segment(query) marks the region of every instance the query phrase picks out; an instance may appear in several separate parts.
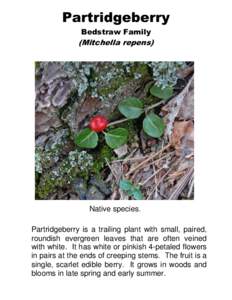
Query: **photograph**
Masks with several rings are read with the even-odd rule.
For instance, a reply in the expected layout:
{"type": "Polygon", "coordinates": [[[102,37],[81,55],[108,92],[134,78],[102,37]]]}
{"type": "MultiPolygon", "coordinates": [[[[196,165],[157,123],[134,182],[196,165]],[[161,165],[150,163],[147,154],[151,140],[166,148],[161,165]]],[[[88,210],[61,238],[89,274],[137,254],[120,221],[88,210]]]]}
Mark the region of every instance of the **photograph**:
{"type": "Polygon", "coordinates": [[[194,61],[94,61],[35,61],[35,200],[194,200],[194,61]]]}

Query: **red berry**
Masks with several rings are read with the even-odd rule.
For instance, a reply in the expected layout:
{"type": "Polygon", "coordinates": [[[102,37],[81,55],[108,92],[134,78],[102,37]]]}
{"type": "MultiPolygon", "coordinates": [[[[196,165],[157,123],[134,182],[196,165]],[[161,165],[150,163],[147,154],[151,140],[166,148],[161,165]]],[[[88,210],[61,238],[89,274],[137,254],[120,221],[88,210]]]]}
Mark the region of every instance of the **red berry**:
{"type": "Polygon", "coordinates": [[[90,126],[91,130],[95,131],[96,132],[101,132],[106,128],[108,124],[108,121],[104,116],[98,115],[94,117],[90,120],[90,126]]]}

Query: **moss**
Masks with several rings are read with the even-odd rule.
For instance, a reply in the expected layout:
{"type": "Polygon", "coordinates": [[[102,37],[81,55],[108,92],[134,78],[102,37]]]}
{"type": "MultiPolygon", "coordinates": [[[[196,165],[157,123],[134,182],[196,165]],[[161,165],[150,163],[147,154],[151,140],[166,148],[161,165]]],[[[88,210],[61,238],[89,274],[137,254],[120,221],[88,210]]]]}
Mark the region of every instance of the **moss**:
{"type": "Polygon", "coordinates": [[[146,63],[136,62],[130,66],[130,74],[132,78],[134,78],[136,74],[140,74],[142,78],[143,77],[150,77],[151,75],[150,76],[150,71],[148,65],[146,63]]]}
{"type": "Polygon", "coordinates": [[[90,175],[90,171],[86,170],[78,172],[77,176],[78,174],[78,178],[79,177],[83,179],[85,180],[83,181],[87,182],[89,179],[90,175]]]}
{"type": "Polygon", "coordinates": [[[40,184],[36,186],[36,199],[48,199],[48,196],[53,192],[57,185],[56,180],[55,182],[54,178],[50,177],[50,175],[48,172],[47,174],[43,176],[41,182],[40,180],[40,184]]]}
{"type": "Polygon", "coordinates": [[[92,168],[92,172],[97,175],[99,175],[102,170],[106,164],[106,158],[109,162],[114,158],[114,154],[112,149],[105,144],[104,144],[95,152],[94,159],[94,163],[92,168]]]}
{"type": "MultiPolygon", "coordinates": [[[[116,76],[109,82],[108,81],[107,85],[102,87],[98,89],[98,93],[101,95],[106,96],[115,92],[117,89],[126,84],[132,79],[130,78],[135,78],[138,73],[142,77],[146,77],[150,76],[149,71],[149,67],[144,63],[133,63],[135,64],[130,64],[130,66],[126,74],[125,70],[120,74],[121,72],[116,76]]],[[[122,65],[117,67],[122,69],[120,70],[123,70],[123,65],[121,64],[122,65]]]]}
{"type": "Polygon", "coordinates": [[[36,197],[38,197],[38,199],[48,199],[51,194],[55,192],[58,187],[62,188],[70,184],[77,175],[78,174],[78,170],[76,167],[72,167],[68,168],[67,164],[65,167],[64,161],[56,170],[49,171],[42,175],[39,183],[36,188],[36,197]]]}
{"type": "Polygon", "coordinates": [[[67,186],[72,183],[74,179],[78,176],[88,179],[89,173],[92,167],[92,156],[85,151],[78,152],[78,150],[74,150],[69,153],[68,157],[67,157],[57,164],[55,168],[49,170],[42,174],[39,182],[36,187],[36,197],[39,199],[48,199],[51,194],[55,192],[57,188],[62,188],[67,186]]]}
{"type": "Polygon", "coordinates": [[[115,78],[106,86],[104,86],[98,89],[99,96],[100,95],[105,96],[109,96],[107,95],[112,94],[118,89],[122,86],[128,83],[129,80],[130,79],[122,76],[118,76],[120,77],[115,78]]]}
{"type": "Polygon", "coordinates": [[[107,63],[103,64],[100,66],[98,65],[91,75],[90,85],[92,88],[92,96],[98,97],[102,100],[105,100],[110,97],[121,87],[127,83],[130,79],[130,75],[125,72],[125,67],[122,62],[118,62],[114,63],[107,63]]]}

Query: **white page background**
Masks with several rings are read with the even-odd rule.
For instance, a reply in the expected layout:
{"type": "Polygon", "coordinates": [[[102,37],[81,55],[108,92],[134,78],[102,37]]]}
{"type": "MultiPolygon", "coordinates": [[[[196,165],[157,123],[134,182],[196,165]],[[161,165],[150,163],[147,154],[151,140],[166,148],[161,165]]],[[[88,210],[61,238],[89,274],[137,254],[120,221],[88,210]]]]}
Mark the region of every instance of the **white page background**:
{"type": "MultiPolygon", "coordinates": [[[[232,118],[231,79],[231,55],[229,22],[230,16],[229,1],[191,1],[145,1],[141,2],[117,1],[40,1],[36,2],[28,1],[7,1],[1,10],[1,88],[1,264],[1,299],[45,300],[50,299],[100,299],[104,300],[157,298],[158,299],[230,299],[231,266],[230,235],[231,221],[231,126],[232,118]],[[90,201],[34,201],[34,62],[39,60],[86,61],[104,60],[111,61],[124,61],[195,60],[195,70],[195,201],[175,201],[107,202],[106,205],[139,205],[141,213],[114,214],[92,213],[88,212],[90,201]],[[31,225],[65,225],[69,226],[88,225],[128,225],[136,226],[151,225],[206,225],[208,229],[209,243],[209,266],[207,270],[198,271],[178,270],[168,273],[168,277],[137,279],[104,279],[34,278],[30,278],[30,233],[31,225]],[[88,28],[87,23],[82,26],[74,23],[62,24],[62,10],[80,14],[88,12],[98,13],[111,11],[124,14],[134,11],[140,14],[162,13],[171,15],[168,25],[152,24],[143,26],[136,23],[127,23],[120,27],[135,29],[142,28],[151,29],[156,42],[155,47],[87,47],[79,48],[80,28],[88,28]]],[[[103,28],[108,29],[112,27],[102,23],[89,26],[89,28],[103,28]]]]}

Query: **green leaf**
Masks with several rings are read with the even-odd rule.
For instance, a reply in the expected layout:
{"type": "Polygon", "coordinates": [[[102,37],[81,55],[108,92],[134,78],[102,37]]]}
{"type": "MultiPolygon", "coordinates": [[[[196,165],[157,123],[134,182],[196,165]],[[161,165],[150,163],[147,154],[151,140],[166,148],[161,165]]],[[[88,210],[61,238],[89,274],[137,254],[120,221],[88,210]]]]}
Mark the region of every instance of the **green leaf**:
{"type": "Polygon", "coordinates": [[[98,142],[98,137],[97,133],[88,128],[84,129],[75,136],[75,143],[79,146],[83,148],[95,148],[97,146],[98,142]]]}
{"type": "Polygon", "coordinates": [[[133,187],[132,183],[128,180],[120,180],[119,186],[121,190],[122,189],[124,191],[130,191],[133,187]]]}
{"type": "Polygon", "coordinates": [[[150,93],[154,96],[161,99],[166,100],[170,98],[173,94],[173,87],[169,86],[163,89],[159,86],[153,85],[150,90],[150,93]]]}
{"type": "Polygon", "coordinates": [[[133,192],[133,197],[137,200],[143,200],[144,198],[143,194],[142,193],[138,187],[134,189],[133,192]]]}
{"type": "Polygon", "coordinates": [[[119,186],[121,190],[125,191],[128,195],[129,196],[134,196],[132,197],[136,200],[143,200],[144,198],[144,197],[141,191],[140,192],[140,188],[135,186],[128,180],[120,180],[119,186]]]}
{"type": "Polygon", "coordinates": [[[165,125],[162,119],[158,116],[152,112],[147,115],[143,122],[143,128],[146,133],[150,136],[155,137],[153,138],[158,138],[163,135],[165,127],[165,125]]]}
{"type": "Polygon", "coordinates": [[[110,148],[114,149],[119,147],[127,142],[128,135],[128,131],[126,129],[122,128],[115,128],[117,129],[113,129],[105,133],[105,139],[107,144],[110,148]]]}
{"type": "Polygon", "coordinates": [[[120,103],[118,107],[119,110],[126,118],[131,119],[135,119],[139,117],[143,112],[143,103],[140,99],[133,97],[129,97],[120,102],[120,103]]]}

